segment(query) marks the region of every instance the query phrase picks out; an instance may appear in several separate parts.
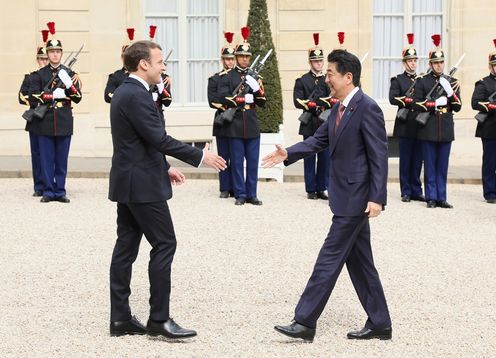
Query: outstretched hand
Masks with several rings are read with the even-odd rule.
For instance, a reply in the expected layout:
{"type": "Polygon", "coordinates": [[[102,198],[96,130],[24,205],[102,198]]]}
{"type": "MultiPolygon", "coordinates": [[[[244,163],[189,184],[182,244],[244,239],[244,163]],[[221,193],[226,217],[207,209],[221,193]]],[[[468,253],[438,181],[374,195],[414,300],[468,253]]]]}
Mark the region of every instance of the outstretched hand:
{"type": "Polygon", "coordinates": [[[216,170],[216,171],[220,171],[226,169],[227,165],[226,166],[226,161],[221,157],[209,151],[209,145],[207,142],[203,150],[203,164],[216,170]]]}
{"type": "Polygon", "coordinates": [[[262,158],[262,167],[265,168],[269,168],[286,160],[288,156],[288,154],[285,148],[283,148],[280,144],[276,144],[277,149],[273,152],[267,155],[262,158]]]}

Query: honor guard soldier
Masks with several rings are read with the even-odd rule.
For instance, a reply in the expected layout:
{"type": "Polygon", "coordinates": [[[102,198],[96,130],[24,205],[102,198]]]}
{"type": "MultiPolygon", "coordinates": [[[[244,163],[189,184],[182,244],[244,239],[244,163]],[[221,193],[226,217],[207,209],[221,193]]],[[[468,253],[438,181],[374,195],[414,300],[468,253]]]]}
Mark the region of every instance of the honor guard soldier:
{"type": "MultiPolygon", "coordinates": [[[[224,35],[227,42],[226,46],[222,48],[221,53],[222,70],[209,77],[208,81],[207,94],[209,106],[216,110],[214,118],[219,118],[218,116],[227,109],[226,100],[223,101],[219,94],[229,92],[229,77],[226,75],[231,71],[235,64],[235,50],[232,44],[234,33],[225,31],[224,35]]],[[[216,144],[218,153],[226,162],[227,166],[226,170],[219,172],[219,182],[220,198],[227,198],[234,195],[232,183],[232,178],[230,165],[229,138],[225,136],[225,127],[222,123],[218,123],[214,120],[212,135],[216,138],[216,144]]]]}
{"type": "Polygon", "coordinates": [[[422,191],[422,187],[420,176],[422,165],[422,150],[420,142],[417,138],[418,123],[414,120],[418,113],[413,110],[413,91],[415,86],[417,62],[418,58],[416,49],[413,47],[414,37],[412,32],[407,35],[409,46],[402,51],[402,59],[404,72],[396,76],[391,78],[391,82],[389,94],[389,100],[392,105],[398,106],[398,110],[394,125],[393,136],[399,138],[399,170],[401,197],[402,202],[419,201],[425,201],[422,191]]]}
{"type": "Polygon", "coordinates": [[[262,201],[257,198],[257,186],[260,145],[260,128],[255,106],[264,106],[266,101],[262,81],[248,74],[250,61],[252,54],[250,45],[248,41],[250,31],[248,27],[243,27],[241,31],[244,41],[235,48],[236,66],[228,74],[229,87],[225,102],[229,108],[237,108],[232,123],[226,123],[225,133],[229,140],[231,169],[234,193],[236,198],[235,205],[242,205],[249,203],[256,205],[262,205],[262,201]],[[241,82],[242,83],[237,94],[232,94],[241,82]],[[244,163],[246,159],[246,180],[244,174],[244,163]]]}
{"type": "Polygon", "coordinates": [[[422,152],[424,162],[425,198],[428,208],[452,208],[453,206],[447,202],[447,176],[451,144],[454,139],[454,129],[453,112],[458,112],[461,108],[459,85],[456,79],[443,74],[444,68],[444,51],[439,47],[441,39],[440,35],[433,35],[432,37],[435,47],[429,54],[429,64],[431,72],[418,78],[414,90],[414,109],[420,112],[417,119],[421,117],[423,113],[429,113],[425,125],[421,124],[418,130],[418,138],[421,142],[422,152]]]}
{"type": "MultiPolygon", "coordinates": [[[[41,172],[40,152],[39,149],[38,136],[32,132],[32,122],[26,122],[25,130],[29,132],[33,180],[34,184],[34,191],[33,196],[38,197],[42,196],[44,187],[41,172]]],[[[28,106],[32,109],[36,108],[37,103],[32,100],[29,95],[30,84],[32,75],[35,71],[29,72],[31,73],[26,74],[20,88],[19,94],[19,103],[28,106]]],[[[49,30],[42,30],[43,45],[38,46],[36,58],[39,69],[46,66],[48,62],[48,58],[45,47],[48,39],[49,30]]]]}
{"type": "MultiPolygon", "coordinates": [[[[168,107],[172,103],[171,88],[170,90],[171,83],[169,75],[164,71],[161,76],[162,78],[162,82],[157,84],[150,87],[150,91],[157,106],[158,111],[161,118],[165,124],[165,118],[163,112],[163,106],[168,107]]],[[[156,32],[157,26],[153,25],[149,25],[149,33],[150,41],[154,41],[155,36],[156,32]]]]}
{"type": "Polygon", "coordinates": [[[33,74],[30,86],[30,93],[32,100],[45,107],[46,111],[41,119],[34,119],[32,125],[34,133],[39,136],[40,155],[44,188],[41,202],[59,201],[65,203],[70,202],[66,195],[65,184],[67,172],[67,164],[71,138],[73,131],[73,122],[72,103],[79,103],[82,97],[79,78],[71,69],[61,64],[62,51],[62,42],[52,36],[55,34],[55,24],[51,21],[48,25],[52,37],[47,43],[46,50],[50,63],[33,74]]]}
{"type": "MultiPolygon", "coordinates": [[[[109,75],[106,87],[104,93],[104,98],[105,102],[110,103],[113,95],[115,91],[122,83],[128,76],[128,71],[123,67],[117,70],[113,73],[109,75]]],[[[128,35],[129,43],[122,46],[121,53],[121,60],[123,60],[123,56],[125,51],[132,43],[134,39],[135,29],[133,28],[127,28],[126,30],[128,35]]]]}
{"type": "MultiPolygon", "coordinates": [[[[322,111],[331,107],[328,101],[322,101],[321,98],[326,98],[330,96],[330,90],[328,86],[325,82],[325,75],[322,70],[324,63],[324,56],[323,51],[319,46],[319,33],[314,33],[313,36],[315,46],[308,50],[308,62],[310,66],[310,70],[298,78],[295,82],[293,93],[293,99],[295,107],[304,111],[299,118],[300,122],[299,133],[305,139],[313,135],[318,128],[323,122],[319,117],[322,111]]],[[[328,184],[328,165],[329,149],[327,148],[317,154],[312,155],[304,158],[304,168],[305,188],[308,199],[328,199],[326,192],[328,184]]]]}
{"type": "MultiPolygon", "coordinates": [[[[476,117],[478,121],[476,132],[476,137],[481,138],[483,148],[482,171],[483,196],[487,203],[496,204],[496,50],[489,54],[489,75],[476,82],[471,102],[473,109],[480,112],[476,117]]],[[[496,48],[496,38],[493,41],[496,48]]]]}

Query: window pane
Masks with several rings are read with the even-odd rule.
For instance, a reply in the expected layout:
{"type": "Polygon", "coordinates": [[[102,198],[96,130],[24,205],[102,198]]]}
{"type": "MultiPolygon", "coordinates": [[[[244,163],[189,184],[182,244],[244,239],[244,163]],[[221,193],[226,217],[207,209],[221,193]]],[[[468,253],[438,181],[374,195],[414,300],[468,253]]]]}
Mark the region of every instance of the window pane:
{"type": "Polygon", "coordinates": [[[375,14],[390,13],[401,13],[405,10],[403,10],[404,5],[404,1],[390,0],[374,0],[373,5],[373,13],[375,14]]]}
{"type": "Polygon", "coordinates": [[[403,33],[404,23],[403,17],[396,16],[394,17],[374,17],[373,22],[373,56],[377,57],[388,56],[396,57],[401,55],[403,43],[403,33]]]}
{"type": "MultiPolygon", "coordinates": [[[[172,61],[168,59],[166,69],[166,73],[170,76],[171,84],[171,94],[173,99],[172,104],[180,103],[181,101],[180,91],[181,89],[181,83],[179,80],[179,67],[177,59],[172,61]]],[[[166,54],[163,55],[166,56],[166,54]]]]}
{"type": "Polygon", "coordinates": [[[424,13],[441,12],[442,10],[442,0],[413,0],[413,12],[416,13],[424,13]]]}
{"type": "Polygon", "coordinates": [[[177,13],[177,0],[145,0],[145,12],[149,13],[152,12],[160,12],[165,13],[163,12],[172,13],[177,13]]]}
{"type": "Polygon", "coordinates": [[[188,0],[188,9],[187,13],[190,15],[204,15],[219,14],[219,0],[188,0]]]}
{"type": "Polygon", "coordinates": [[[219,39],[219,25],[217,17],[188,17],[188,59],[216,59],[219,55],[220,48],[219,39]]]}
{"type": "Polygon", "coordinates": [[[374,75],[373,88],[373,97],[376,99],[387,99],[389,96],[390,78],[395,75],[399,73],[403,72],[402,63],[401,59],[396,60],[373,60],[373,71],[374,75]]]}
{"type": "MultiPolygon", "coordinates": [[[[156,25],[157,29],[155,37],[155,41],[162,47],[162,52],[165,60],[165,58],[171,49],[173,51],[167,63],[167,68],[166,72],[171,76],[172,84],[171,90],[173,98],[173,103],[177,103],[181,100],[180,95],[179,69],[178,58],[179,54],[178,41],[178,19],[175,17],[146,17],[146,29],[151,25],[156,25]]],[[[147,29],[146,36],[148,36],[148,31],[147,29]]]]}
{"type": "MultiPolygon", "coordinates": [[[[442,34],[442,16],[413,16],[413,31],[415,34],[415,45],[419,56],[428,56],[429,51],[434,47],[431,37],[434,34],[442,34]]],[[[424,68],[419,68],[419,71],[424,71],[424,68]]],[[[441,47],[444,42],[442,38],[441,47]]]]}
{"type": "Polygon", "coordinates": [[[217,71],[218,71],[218,60],[212,60],[210,61],[188,61],[189,86],[188,87],[188,102],[207,102],[207,85],[208,77],[217,71]]]}

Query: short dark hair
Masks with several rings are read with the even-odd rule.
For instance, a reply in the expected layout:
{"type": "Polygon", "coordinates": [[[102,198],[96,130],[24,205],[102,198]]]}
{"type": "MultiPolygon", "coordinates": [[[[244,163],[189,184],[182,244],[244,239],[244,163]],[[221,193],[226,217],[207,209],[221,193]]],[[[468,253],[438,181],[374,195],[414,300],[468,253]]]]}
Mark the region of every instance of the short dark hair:
{"type": "Polygon", "coordinates": [[[349,72],[353,75],[353,83],[356,88],[360,85],[361,68],[361,64],[359,60],[356,56],[349,52],[345,50],[340,49],[336,49],[329,53],[327,59],[328,63],[335,63],[337,71],[342,75],[344,75],[349,72]]]}
{"type": "Polygon", "coordinates": [[[154,42],[146,40],[141,40],[143,41],[138,41],[129,46],[123,53],[123,58],[124,66],[129,72],[133,72],[137,71],[139,62],[143,60],[150,62],[150,49],[157,49],[162,50],[161,46],[154,42]]]}

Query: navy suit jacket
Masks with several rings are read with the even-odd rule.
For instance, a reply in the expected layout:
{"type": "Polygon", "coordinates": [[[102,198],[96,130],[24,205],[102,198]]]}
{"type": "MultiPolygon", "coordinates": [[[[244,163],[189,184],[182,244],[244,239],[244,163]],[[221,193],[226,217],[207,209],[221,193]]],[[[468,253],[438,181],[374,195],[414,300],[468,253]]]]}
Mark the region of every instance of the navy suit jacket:
{"type": "Polygon", "coordinates": [[[358,216],[363,215],[368,201],[386,205],[387,191],[388,158],[387,137],[383,114],[381,109],[374,100],[359,90],[352,98],[346,109],[336,132],[334,133],[335,122],[339,106],[334,106],[326,122],[320,126],[313,136],[288,148],[288,157],[284,164],[289,165],[303,158],[330,147],[329,184],[329,204],[333,213],[338,216],[358,216]]]}
{"type": "Polygon", "coordinates": [[[194,166],[199,166],[202,160],[203,152],[199,149],[176,140],[167,134],[164,123],[159,116],[156,106],[151,95],[140,82],[132,78],[126,78],[122,84],[116,90],[111,100],[110,114],[113,148],[112,164],[109,181],[109,200],[123,203],[142,203],[169,200],[172,196],[172,190],[168,172],[169,167],[164,155],[169,155],[194,166]]]}

